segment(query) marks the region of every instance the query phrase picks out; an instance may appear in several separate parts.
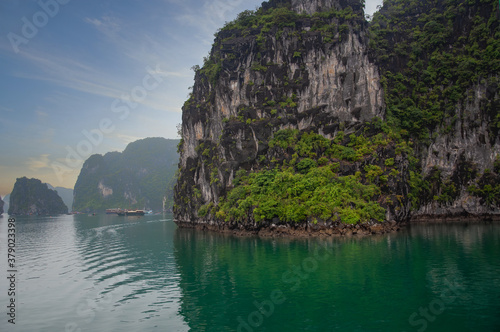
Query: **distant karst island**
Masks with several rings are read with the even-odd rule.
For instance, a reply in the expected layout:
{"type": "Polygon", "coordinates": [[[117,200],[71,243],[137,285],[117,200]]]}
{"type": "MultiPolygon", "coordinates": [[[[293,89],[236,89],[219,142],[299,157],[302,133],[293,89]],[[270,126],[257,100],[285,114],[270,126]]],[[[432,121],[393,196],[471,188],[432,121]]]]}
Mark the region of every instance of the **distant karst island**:
{"type": "Polygon", "coordinates": [[[9,215],[45,215],[64,214],[68,213],[68,208],[64,203],[62,199],[55,190],[49,189],[48,185],[37,179],[29,179],[26,177],[22,177],[17,179],[12,192],[10,195],[10,202],[8,212],[9,215]]]}
{"type": "Polygon", "coordinates": [[[163,138],[147,138],[130,143],[123,152],[111,152],[104,155],[94,154],[86,160],[82,168],[74,189],[73,211],[88,212],[103,212],[108,209],[118,208],[125,209],[149,209],[157,211],[168,210],[173,206],[173,189],[179,156],[177,150],[178,140],[171,140],[163,138]]]}

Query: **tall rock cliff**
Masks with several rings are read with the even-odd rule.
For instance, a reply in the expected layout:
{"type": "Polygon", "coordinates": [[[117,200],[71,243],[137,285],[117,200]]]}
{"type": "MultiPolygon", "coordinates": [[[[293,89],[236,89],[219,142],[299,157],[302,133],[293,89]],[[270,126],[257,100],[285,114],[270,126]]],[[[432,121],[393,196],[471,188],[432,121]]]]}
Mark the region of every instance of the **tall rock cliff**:
{"type": "Polygon", "coordinates": [[[138,209],[146,208],[161,211],[163,207],[163,202],[167,186],[176,171],[177,149],[178,140],[169,140],[162,138],[147,138],[129,144],[122,153],[113,152],[102,155],[93,155],[85,162],[75,185],[73,211],[103,211],[109,208],[138,209]]]}
{"type": "Polygon", "coordinates": [[[25,177],[17,179],[12,192],[10,195],[10,201],[8,213],[11,215],[40,215],[63,214],[68,213],[68,209],[57,192],[48,188],[47,184],[43,183],[37,179],[29,179],[25,177]]]}
{"type": "Polygon", "coordinates": [[[419,162],[414,171],[422,179],[417,179],[413,214],[414,218],[464,217],[473,216],[500,215],[500,58],[499,1],[466,1],[460,0],[438,1],[428,0],[416,1],[388,0],[374,18],[370,28],[371,48],[381,69],[381,76],[386,88],[387,112],[388,121],[405,129],[417,143],[416,152],[419,162]]]}
{"type": "Polygon", "coordinates": [[[364,17],[362,0],[277,0],[266,2],[256,11],[245,11],[218,32],[213,47],[202,68],[195,68],[195,82],[192,94],[183,109],[180,173],[176,188],[174,212],[178,222],[254,229],[267,225],[283,223],[314,225],[392,220],[405,221],[414,216],[498,214],[499,169],[498,57],[498,2],[448,0],[444,6],[438,1],[389,0],[369,25],[364,17]],[[458,70],[452,63],[458,60],[458,70]],[[446,64],[440,69],[438,62],[446,64]]]}
{"type": "Polygon", "coordinates": [[[3,214],[4,210],[4,202],[1,198],[0,196],[0,215],[3,214]]]}
{"type": "MultiPolygon", "coordinates": [[[[211,52],[202,69],[196,68],[195,83],[192,95],[183,108],[183,139],[181,145],[180,178],[177,184],[175,214],[180,222],[214,222],[226,221],[259,227],[255,222],[286,220],[297,222],[350,222],[389,219],[404,220],[408,217],[409,203],[397,198],[407,194],[408,167],[404,149],[396,150],[399,138],[388,132],[377,136],[385,108],[378,69],[368,56],[367,25],[360,0],[345,1],[273,1],[266,3],[256,12],[242,12],[236,21],[229,23],[218,33],[211,52]],[[270,209],[266,208],[265,198],[243,204],[240,197],[233,202],[238,211],[223,207],[229,204],[237,186],[251,190],[253,180],[244,176],[251,174],[266,176],[265,171],[279,169],[302,181],[301,176],[324,180],[339,187],[332,188],[320,186],[306,193],[282,194],[270,209]],[[347,200],[333,204],[322,199],[308,199],[324,190],[345,190],[352,203],[347,200]],[[301,211],[285,216],[288,212],[280,210],[286,200],[290,205],[326,205],[322,212],[309,213],[301,211]],[[318,176],[308,173],[317,167],[306,167],[309,162],[331,170],[318,176]],[[359,190],[369,194],[358,198],[350,181],[360,185],[359,190]],[[374,183],[383,182],[383,188],[372,191],[374,183]],[[373,209],[366,207],[372,201],[378,201],[373,209]]],[[[253,190],[249,195],[254,197],[258,190],[253,190]]]]}

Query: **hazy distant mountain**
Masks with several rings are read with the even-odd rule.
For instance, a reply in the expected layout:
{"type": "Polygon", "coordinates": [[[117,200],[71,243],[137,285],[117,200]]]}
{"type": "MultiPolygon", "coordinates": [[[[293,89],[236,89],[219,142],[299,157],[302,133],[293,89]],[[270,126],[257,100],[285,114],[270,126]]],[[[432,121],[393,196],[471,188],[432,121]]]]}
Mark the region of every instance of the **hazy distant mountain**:
{"type": "Polygon", "coordinates": [[[47,183],[48,188],[57,191],[58,195],[63,199],[63,201],[70,210],[73,204],[73,189],[66,188],[62,187],[53,187],[51,184],[47,183]]]}
{"type": "Polygon", "coordinates": [[[56,187],[55,189],[58,193],[60,197],[61,197],[68,208],[71,208],[73,204],[73,196],[74,192],[73,189],[66,188],[60,187],[56,187]]]}
{"type": "Polygon", "coordinates": [[[67,213],[68,209],[61,198],[55,190],[49,189],[48,185],[37,179],[29,179],[25,177],[17,179],[12,192],[10,195],[10,204],[8,212],[11,215],[39,215],[62,214],[67,213]]]}
{"type": "Polygon", "coordinates": [[[7,195],[3,197],[4,206],[3,207],[4,212],[7,212],[9,209],[10,198],[10,194],[7,194],[7,195]]]}
{"type": "Polygon", "coordinates": [[[73,207],[73,211],[103,211],[108,208],[151,209],[158,211],[162,209],[165,194],[177,169],[178,162],[177,145],[180,140],[169,140],[162,138],[147,138],[129,144],[122,153],[113,152],[102,155],[92,155],[84,164],[75,186],[73,207]]]}

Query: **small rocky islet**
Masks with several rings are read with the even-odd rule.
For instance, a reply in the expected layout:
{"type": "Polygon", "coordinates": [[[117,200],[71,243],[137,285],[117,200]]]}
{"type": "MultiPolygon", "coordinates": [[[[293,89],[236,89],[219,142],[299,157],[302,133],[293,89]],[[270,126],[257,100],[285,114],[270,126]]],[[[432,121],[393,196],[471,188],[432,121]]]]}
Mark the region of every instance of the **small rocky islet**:
{"type": "Polygon", "coordinates": [[[49,189],[48,185],[37,179],[29,179],[26,177],[22,177],[17,179],[12,192],[10,195],[10,201],[8,213],[10,215],[45,215],[68,214],[68,208],[64,203],[62,199],[55,190],[49,189]]]}

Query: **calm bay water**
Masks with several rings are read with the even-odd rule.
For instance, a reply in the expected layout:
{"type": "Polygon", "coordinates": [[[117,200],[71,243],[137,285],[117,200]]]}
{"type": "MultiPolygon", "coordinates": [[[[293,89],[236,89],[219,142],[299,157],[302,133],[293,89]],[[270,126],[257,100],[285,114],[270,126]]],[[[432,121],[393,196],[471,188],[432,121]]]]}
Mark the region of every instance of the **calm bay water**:
{"type": "Polygon", "coordinates": [[[176,228],[170,215],[138,218],[110,216],[17,217],[16,264],[18,268],[16,290],[16,326],[7,323],[7,217],[0,218],[0,308],[0,331],[302,331],[500,331],[500,224],[451,225],[417,225],[396,234],[351,239],[262,239],[254,237],[238,237],[176,228]]]}

